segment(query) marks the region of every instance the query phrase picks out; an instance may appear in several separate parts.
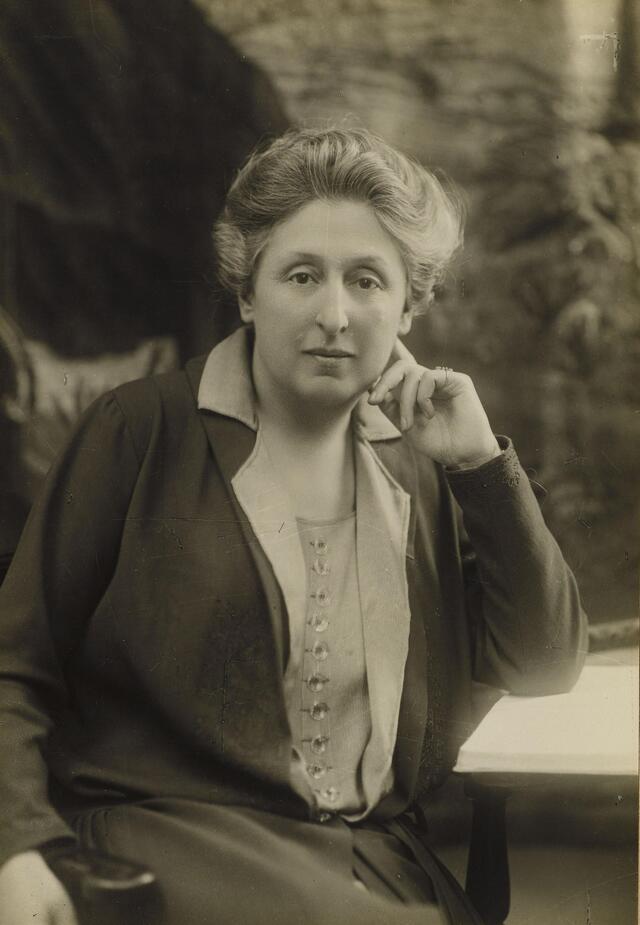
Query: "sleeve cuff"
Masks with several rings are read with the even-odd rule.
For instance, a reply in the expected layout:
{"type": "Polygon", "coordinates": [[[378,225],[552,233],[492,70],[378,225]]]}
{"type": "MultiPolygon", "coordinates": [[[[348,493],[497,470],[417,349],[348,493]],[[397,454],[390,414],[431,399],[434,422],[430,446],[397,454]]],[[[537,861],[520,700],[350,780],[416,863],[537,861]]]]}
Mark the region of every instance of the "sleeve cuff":
{"type": "Polygon", "coordinates": [[[483,497],[487,500],[511,493],[520,483],[521,479],[527,479],[511,441],[507,436],[496,435],[501,454],[478,467],[460,470],[445,470],[448,482],[455,497],[461,503],[468,497],[473,496],[476,500],[483,497]]]}

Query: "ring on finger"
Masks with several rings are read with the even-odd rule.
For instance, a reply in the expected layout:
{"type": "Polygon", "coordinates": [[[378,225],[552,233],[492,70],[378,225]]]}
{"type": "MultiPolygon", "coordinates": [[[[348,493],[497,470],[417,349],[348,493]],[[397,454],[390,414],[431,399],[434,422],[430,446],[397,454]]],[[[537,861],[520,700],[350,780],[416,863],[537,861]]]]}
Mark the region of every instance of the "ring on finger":
{"type": "Polygon", "coordinates": [[[445,388],[448,383],[448,376],[449,372],[453,372],[452,368],[446,366],[442,366],[440,365],[435,368],[437,369],[444,372],[445,374],[445,388]]]}

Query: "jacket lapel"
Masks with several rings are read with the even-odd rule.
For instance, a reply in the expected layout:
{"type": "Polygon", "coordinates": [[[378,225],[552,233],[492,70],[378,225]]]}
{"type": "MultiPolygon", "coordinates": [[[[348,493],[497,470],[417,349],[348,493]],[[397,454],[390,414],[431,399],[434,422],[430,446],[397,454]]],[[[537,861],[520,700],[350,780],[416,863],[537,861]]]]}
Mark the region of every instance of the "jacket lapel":
{"type": "Polygon", "coordinates": [[[357,527],[357,566],[362,613],[369,702],[371,717],[371,736],[363,756],[363,784],[368,804],[375,805],[388,782],[396,738],[409,638],[410,613],[405,570],[406,544],[410,505],[409,494],[387,473],[367,442],[358,441],[356,445],[357,527]]]}
{"type": "MultiPolygon", "coordinates": [[[[289,636],[287,615],[281,590],[273,569],[253,528],[249,517],[237,498],[233,483],[235,477],[252,456],[256,445],[256,432],[236,419],[200,409],[200,417],[211,450],[226,483],[230,501],[247,546],[254,560],[267,601],[275,645],[279,676],[282,677],[289,650],[289,636]]],[[[202,357],[187,363],[186,370],[193,393],[197,398],[199,385],[205,363],[202,357]]]]}
{"type": "Polygon", "coordinates": [[[409,515],[406,544],[406,570],[408,586],[410,617],[407,652],[393,759],[395,785],[392,792],[382,800],[375,813],[376,817],[389,818],[403,811],[414,797],[419,774],[428,712],[427,641],[425,631],[424,606],[435,606],[439,598],[436,575],[416,574],[415,541],[418,506],[422,500],[419,496],[417,466],[413,455],[399,437],[397,441],[372,442],[372,448],[386,470],[408,497],[409,515]],[[426,595],[417,593],[426,586],[426,595]]]}

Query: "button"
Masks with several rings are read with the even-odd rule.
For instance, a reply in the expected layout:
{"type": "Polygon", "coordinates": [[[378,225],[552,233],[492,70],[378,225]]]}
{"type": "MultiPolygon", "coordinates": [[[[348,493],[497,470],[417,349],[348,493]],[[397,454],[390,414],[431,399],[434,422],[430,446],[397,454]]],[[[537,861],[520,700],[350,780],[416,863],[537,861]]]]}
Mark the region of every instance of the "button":
{"type": "Polygon", "coordinates": [[[340,795],[339,790],[335,787],[332,786],[327,788],[322,792],[322,796],[327,802],[332,803],[336,802],[340,795]]]}
{"type": "Polygon", "coordinates": [[[314,659],[318,661],[325,661],[329,654],[329,648],[326,642],[316,641],[313,645],[310,651],[314,659]]]}
{"type": "Polygon", "coordinates": [[[312,616],[309,622],[310,624],[317,633],[322,633],[327,629],[329,625],[329,621],[327,617],[316,611],[312,616]]]}
{"type": "Polygon", "coordinates": [[[325,607],[329,605],[330,601],[330,596],[328,590],[323,587],[319,587],[311,596],[315,598],[317,605],[321,607],[325,607]]]}
{"type": "Polygon", "coordinates": [[[320,674],[314,674],[308,678],[306,682],[309,689],[314,693],[319,692],[323,689],[324,685],[329,682],[329,678],[320,674]]]}
{"type": "Polygon", "coordinates": [[[319,558],[316,558],[313,563],[312,568],[315,573],[321,576],[325,576],[329,574],[330,570],[330,566],[327,560],[319,558]]]}
{"type": "Polygon", "coordinates": [[[329,711],[329,706],[323,702],[314,703],[310,711],[312,719],[318,721],[325,719],[329,711]]]}
{"type": "Polygon", "coordinates": [[[326,555],[328,551],[328,544],[326,540],[319,538],[310,542],[315,551],[319,555],[326,555]]]}
{"type": "Polygon", "coordinates": [[[323,824],[329,822],[333,817],[333,813],[323,811],[318,813],[317,818],[316,816],[318,822],[323,824]]]}
{"type": "Polygon", "coordinates": [[[326,766],[320,763],[315,763],[307,765],[306,769],[309,775],[316,780],[322,778],[326,774],[328,770],[326,766]]]}
{"type": "Polygon", "coordinates": [[[316,754],[322,754],[326,751],[329,740],[329,736],[323,736],[319,735],[312,738],[310,742],[310,746],[312,751],[316,754]]]}

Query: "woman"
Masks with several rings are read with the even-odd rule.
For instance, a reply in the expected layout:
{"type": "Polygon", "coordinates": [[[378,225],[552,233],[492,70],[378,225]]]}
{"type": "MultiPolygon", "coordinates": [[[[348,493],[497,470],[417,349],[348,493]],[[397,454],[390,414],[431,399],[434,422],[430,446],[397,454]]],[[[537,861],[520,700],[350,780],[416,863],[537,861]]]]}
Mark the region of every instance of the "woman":
{"type": "Polygon", "coordinates": [[[494,435],[470,379],[462,373],[419,366],[401,342],[460,241],[459,213],[432,175],[363,130],[291,131],[251,158],[235,180],[216,231],[221,279],[237,295],[243,327],[184,372],[131,383],[101,398],[86,414],[33,511],[2,593],[3,820],[0,883],[11,925],[32,920],[24,881],[43,885],[35,907],[41,922],[72,922],[64,893],[39,854],[70,839],[148,864],[158,875],[170,923],[281,922],[475,922],[475,915],[458,886],[417,837],[407,810],[445,778],[468,727],[471,677],[523,694],[553,693],[574,684],[585,648],[585,625],[574,582],[544,522],[511,443],[494,435]]]}

